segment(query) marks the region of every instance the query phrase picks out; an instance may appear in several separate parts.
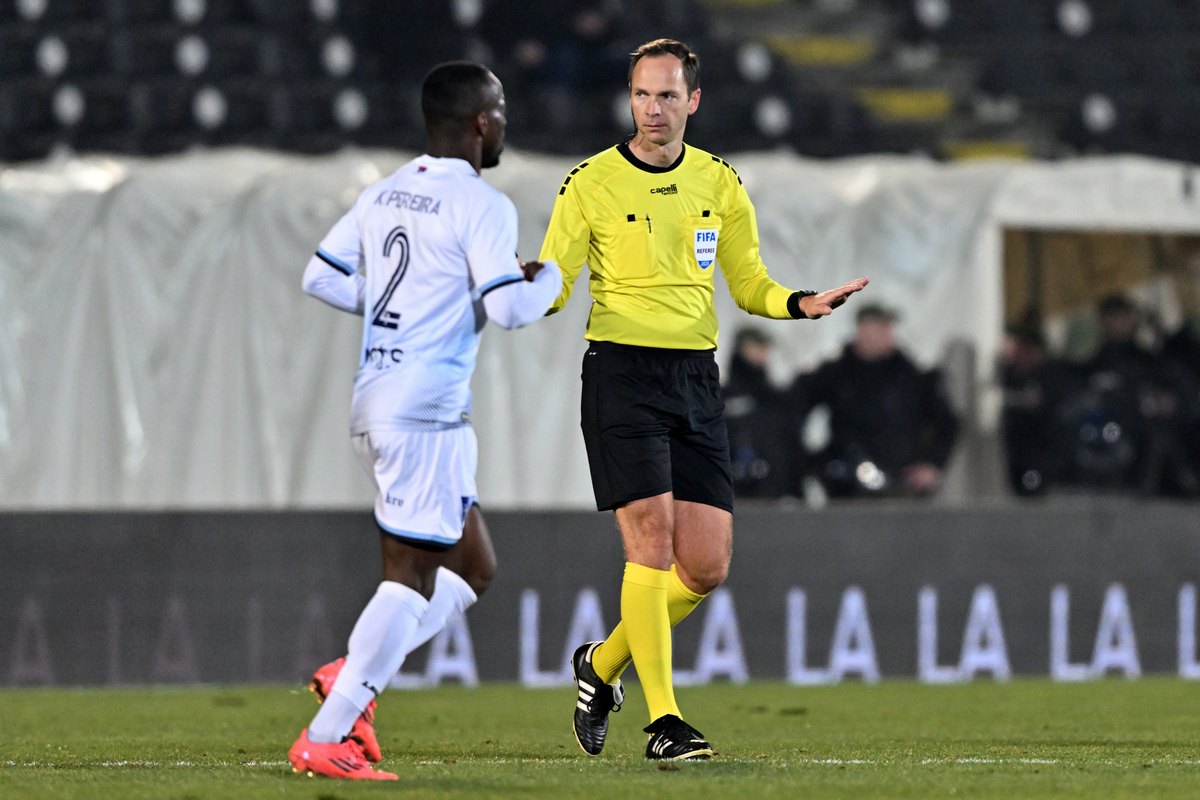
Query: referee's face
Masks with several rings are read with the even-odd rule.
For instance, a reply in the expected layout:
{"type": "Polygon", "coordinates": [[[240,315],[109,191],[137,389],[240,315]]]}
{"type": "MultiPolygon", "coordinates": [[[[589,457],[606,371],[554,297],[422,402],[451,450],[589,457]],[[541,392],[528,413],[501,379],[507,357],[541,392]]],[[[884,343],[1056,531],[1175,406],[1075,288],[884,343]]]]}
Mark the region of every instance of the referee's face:
{"type": "Polygon", "coordinates": [[[689,115],[697,109],[700,96],[699,89],[689,95],[681,61],[675,55],[642,56],[635,65],[631,80],[631,109],[638,132],[643,138],[656,145],[666,145],[681,138],[689,115]]]}

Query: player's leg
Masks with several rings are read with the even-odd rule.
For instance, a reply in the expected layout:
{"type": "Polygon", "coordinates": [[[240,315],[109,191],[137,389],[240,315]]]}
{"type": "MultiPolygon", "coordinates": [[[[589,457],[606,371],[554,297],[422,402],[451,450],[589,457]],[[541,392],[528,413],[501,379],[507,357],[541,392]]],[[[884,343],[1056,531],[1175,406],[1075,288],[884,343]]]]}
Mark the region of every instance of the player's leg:
{"type": "Polygon", "coordinates": [[[446,553],[461,537],[465,514],[474,496],[460,496],[461,482],[455,479],[457,462],[462,458],[463,442],[457,440],[452,431],[369,434],[355,437],[355,449],[379,488],[374,515],[380,530],[383,580],[359,618],[350,637],[348,652],[313,722],[290,754],[294,767],[337,777],[370,777],[359,769],[345,771],[344,764],[354,764],[353,754],[324,752],[342,746],[351,735],[362,744],[357,755],[376,747],[370,716],[376,696],[383,690],[409,650],[408,644],[426,613],[437,582],[438,569],[446,559],[446,553]]]}
{"type": "Polygon", "coordinates": [[[447,552],[445,560],[438,569],[435,588],[429,602],[429,608],[408,643],[406,655],[429,641],[443,629],[450,618],[467,610],[488,587],[496,569],[496,557],[486,524],[477,504],[472,504],[467,514],[461,541],[447,552]]]}
{"type": "Polygon", "coordinates": [[[380,530],[384,566],[383,580],[357,620],[349,639],[348,651],[315,717],[288,754],[295,771],[322,774],[330,777],[371,778],[390,775],[369,769],[367,752],[375,762],[381,758],[372,725],[374,703],[408,651],[406,646],[429,606],[427,596],[432,594],[438,568],[444,557],[443,552],[425,550],[395,539],[388,531],[380,530]]]}

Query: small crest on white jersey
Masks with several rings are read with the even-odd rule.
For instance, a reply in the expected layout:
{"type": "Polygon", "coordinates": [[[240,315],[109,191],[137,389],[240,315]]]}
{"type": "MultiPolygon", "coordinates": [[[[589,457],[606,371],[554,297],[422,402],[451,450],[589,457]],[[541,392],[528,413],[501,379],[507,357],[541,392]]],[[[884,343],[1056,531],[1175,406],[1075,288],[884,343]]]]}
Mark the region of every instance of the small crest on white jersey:
{"type": "Polygon", "coordinates": [[[711,266],[715,258],[717,248],[718,234],[718,229],[697,229],[694,233],[694,251],[697,262],[701,269],[706,269],[711,266]]]}

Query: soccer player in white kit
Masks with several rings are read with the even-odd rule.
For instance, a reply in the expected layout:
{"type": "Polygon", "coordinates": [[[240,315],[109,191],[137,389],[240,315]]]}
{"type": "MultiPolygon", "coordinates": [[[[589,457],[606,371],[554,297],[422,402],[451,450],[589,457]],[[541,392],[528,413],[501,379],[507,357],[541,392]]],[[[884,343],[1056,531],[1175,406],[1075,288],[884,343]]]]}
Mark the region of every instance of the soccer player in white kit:
{"type": "Polygon", "coordinates": [[[482,330],[488,319],[509,330],[541,318],[561,291],[561,270],[517,259],[517,214],[511,200],[481,179],[480,170],[497,165],[504,144],[505,104],[501,83],[481,64],[451,61],[436,67],[425,77],[421,100],[429,142],[429,151],[363,192],[351,210],[334,225],[305,269],[303,290],[342,310],[363,315],[363,345],[353,393],[351,432],[356,453],[378,488],[374,511],[382,542],[383,580],[351,632],[347,656],[318,670],[312,684],[323,705],[288,753],[295,771],[343,778],[396,779],[396,775],[371,768],[381,757],[373,728],[374,701],[411,651],[441,630],[448,618],[471,605],[490,580],[495,564],[491,543],[475,500],[476,439],[470,424],[470,382],[482,330]]]}

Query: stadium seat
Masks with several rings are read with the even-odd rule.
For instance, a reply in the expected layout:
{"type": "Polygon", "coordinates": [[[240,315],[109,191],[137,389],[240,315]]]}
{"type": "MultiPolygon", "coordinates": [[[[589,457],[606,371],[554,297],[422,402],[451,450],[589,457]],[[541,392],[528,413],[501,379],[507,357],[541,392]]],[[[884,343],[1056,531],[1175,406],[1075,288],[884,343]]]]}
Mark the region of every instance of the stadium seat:
{"type": "Polygon", "coordinates": [[[256,21],[254,11],[251,0],[206,0],[206,10],[202,21],[204,25],[225,24],[248,24],[256,21]]]}
{"type": "Polygon", "coordinates": [[[1060,51],[1063,81],[1068,86],[1088,90],[1101,90],[1110,91],[1122,90],[1129,86],[1132,80],[1126,51],[1116,46],[1117,42],[1089,38],[1065,43],[1060,51]]]}
{"type": "Polygon", "coordinates": [[[34,135],[5,135],[0,132],[0,161],[7,162],[18,162],[38,160],[46,158],[53,150],[60,139],[56,133],[46,133],[34,135]]]}
{"type": "MultiPolygon", "coordinates": [[[[109,33],[102,24],[93,22],[84,22],[70,25],[53,31],[50,35],[58,38],[65,47],[66,61],[61,75],[66,78],[91,77],[107,74],[112,71],[110,40],[109,33]]],[[[41,46],[41,39],[37,46],[41,46]]]]}
{"type": "Polygon", "coordinates": [[[56,127],[51,107],[55,85],[51,80],[35,77],[4,81],[0,86],[0,129],[21,136],[52,131],[56,127]]]}
{"type": "Polygon", "coordinates": [[[259,74],[262,67],[261,34],[253,28],[248,26],[222,25],[205,26],[196,29],[196,35],[203,38],[208,48],[209,56],[206,74],[216,79],[224,79],[230,77],[244,77],[259,74]]]}
{"type": "Polygon", "coordinates": [[[1123,28],[1141,33],[1168,34],[1182,31],[1183,26],[1183,17],[1175,3],[1170,0],[1122,0],[1120,11],[1120,22],[1123,28]]]}
{"type": "Polygon", "coordinates": [[[130,123],[136,130],[145,133],[177,133],[192,127],[191,101],[198,85],[194,81],[175,77],[139,81],[131,85],[128,92],[130,123]]]}
{"type": "Polygon", "coordinates": [[[1193,91],[1174,95],[1156,95],[1157,102],[1152,114],[1153,131],[1156,135],[1165,139],[1184,140],[1194,140],[1200,137],[1200,95],[1193,91]]]}
{"type": "Polygon", "coordinates": [[[1095,120],[1087,120],[1086,96],[1081,96],[1075,104],[1070,118],[1060,136],[1083,153],[1112,153],[1129,152],[1145,145],[1147,130],[1146,110],[1140,96],[1132,92],[1109,92],[1103,93],[1104,100],[1110,104],[1113,111],[1112,122],[1108,125],[1097,126],[1095,120]]]}
{"type": "Polygon", "coordinates": [[[103,0],[106,19],[115,26],[144,25],[159,23],[165,24],[176,22],[172,7],[172,0],[103,0]]]}
{"type": "Polygon", "coordinates": [[[92,133],[110,133],[114,131],[123,130],[128,126],[128,93],[126,84],[120,79],[108,77],[88,80],[75,84],[84,99],[83,115],[79,122],[71,127],[92,133]]]}
{"type": "Polygon", "coordinates": [[[263,37],[261,66],[263,74],[291,82],[306,80],[318,80],[324,76],[320,60],[320,51],[308,43],[282,33],[273,32],[263,37]]]}
{"type": "Polygon", "coordinates": [[[1036,43],[1024,42],[1005,47],[993,55],[986,65],[979,81],[980,88],[994,94],[1013,94],[1023,97],[1031,97],[1044,94],[1054,86],[1052,66],[1045,50],[1036,43]]]}
{"type": "MultiPolygon", "coordinates": [[[[102,4],[85,0],[47,0],[36,22],[44,28],[52,28],[63,23],[98,20],[103,17],[103,8],[102,4]]],[[[12,7],[17,5],[11,2],[4,4],[12,7]]],[[[21,18],[19,13],[16,18],[21,18]]]]}
{"type": "Polygon", "coordinates": [[[0,75],[6,80],[23,76],[30,76],[36,74],[35,50],[38,39],[28,27],[19,23],[0,25],[0,75]]]}
{"type": "Polygon", "coordinates": [[[113,33],[111,43],[111,62],[114,73],[136,79],[167,75],[177,72],[175,58],[176,46],[181,37],[178,27],[170,25],[154,25],[121,29],[113,33]]]}
{"type": "Polygon", "coordinates": [[[1139,81],[1153,91],[1177,91],[1187,88],[1193,81],[1190,69],[1187,39],[1165,33],[1155,39],[1152,46],[1141,43],[1132,48],[1139,81]]]}

